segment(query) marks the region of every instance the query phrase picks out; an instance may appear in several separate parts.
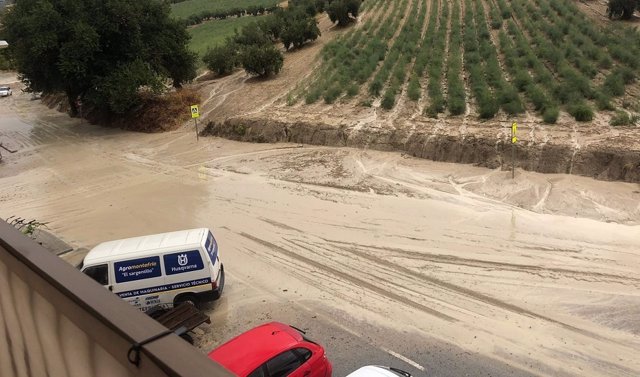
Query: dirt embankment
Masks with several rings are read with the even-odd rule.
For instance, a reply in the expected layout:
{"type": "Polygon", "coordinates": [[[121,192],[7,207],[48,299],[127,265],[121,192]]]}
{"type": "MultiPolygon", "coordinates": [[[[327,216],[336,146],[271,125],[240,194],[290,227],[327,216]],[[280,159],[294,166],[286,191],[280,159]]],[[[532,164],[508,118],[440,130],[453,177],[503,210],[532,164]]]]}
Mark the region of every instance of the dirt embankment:
{"type": "MultiPolygon", "coordinates": [[[[288,142],[332,146],[346,146],[388,151],[401,151],[416,157],[438,161],[475,164],[491,168],[511,168],[513,160],[509,132],[503,129],[492,127],[463,134],[445,133],[436,126],[429,130],[417,131],[405,128],[363,127],[342,124],[338,125],[312,123],[303,121],[291,122],[261,119],[231,118],[221,122],[209,122],[202,134],[249,142],[288,142]]],[[[530,129],[526,126],[520,128],[522,133],[528,137],[515,145],[515,163],[518,168],[545,173],[566,173],[592,177],[603,180],[616,180],[630,182],[640,182],[640,150],[625,145],[624,139],[634,135],[614,137],[610,135],[594,138],[586,133],[568,138],[566,134],[576,132],[569,129],[552,131],[565,134],[564,142],[556,144],[550,141],[552,132],[546,130],[540,141],[535,142],[535,125],[530,129]]]]}
{"type": "MultiPolygon", "coordinates": [[[[190,87],[175,91],[171,91],[159,96],[148,94],[142,95],[139,105],[124,114],[118,114],[86,106],[84,109],[80,108],[80,116],[92,123],[107,127],[111,127],[140,132],[162,132],[176,129],[190,119],[189,106],[200,103],[201,99],[199,93],[190,87]]],[[[63,93],[54,95],[47,95],[42,98],[42,102],[50,108],[54,108],[61,112],[70,113],[70,108],[67,98],[63,93]]]]}

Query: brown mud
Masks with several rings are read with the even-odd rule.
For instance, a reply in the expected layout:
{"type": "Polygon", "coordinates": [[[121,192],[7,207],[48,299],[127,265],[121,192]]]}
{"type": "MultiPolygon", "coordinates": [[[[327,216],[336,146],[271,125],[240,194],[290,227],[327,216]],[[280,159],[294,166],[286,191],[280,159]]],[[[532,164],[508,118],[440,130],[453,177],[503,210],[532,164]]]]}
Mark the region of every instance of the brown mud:
{"type": "MultiPolygon", "coordinates": [[[[587,176],[602,180],[616,180],[630,182],[640,182],[640,150],[625,147],[625,139],[631,137],[630,133],[640,134],[637,130],[629,129],[624,136],[607,136],[595,137],[581,145],[576,137],[573,146],[565,142],[556,143],[543,139],[539,142],[532,141],[530,136],[512,146],[506,127],[481,130],[462,135],[451,133],[438,132],[434,129],[410,132],[406,129],[389,129],[374,127],[356,129],[355,125],[341,125],[321,124],[302,121],[294,122],[255,118],[231,118],[221,122],[209,122],[202,134],[249,142],[286,142],[316,145],[364,148],[385,151],[400,151],[412,156],[436,161],[474,164],[485,167],[511,169],[513,161],[511,147],[515,148],[515,167],[534,172],[571,174],[587,176]]],[[[535,126],[519,127],[521,133],[535,136],[535,126]]],[[[569,129],[557,127],[559,132],[570,133],[569,129]]],[[[589,136],[586,132],[581,138],[586,140],[589,136]]]]}

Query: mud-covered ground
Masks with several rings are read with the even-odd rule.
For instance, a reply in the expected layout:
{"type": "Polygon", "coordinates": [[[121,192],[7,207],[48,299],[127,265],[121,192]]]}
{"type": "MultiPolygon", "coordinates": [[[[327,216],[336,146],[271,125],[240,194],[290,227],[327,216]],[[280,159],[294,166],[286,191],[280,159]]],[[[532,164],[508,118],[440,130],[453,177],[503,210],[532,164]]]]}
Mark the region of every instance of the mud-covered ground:
{"type": "MultiPolygon", "coordinates": [[[[311,337],[326,345],[338,377],[363,364],[395,364],[420,375],[455,376],[463,375],[640,376],[640,277],[640,185],[631,183],[607,182],[569,175],[547,175],[517,170],[515,180],[508,171],[429,161],[394,152],[289,144],[248,144],[211,137],[197,140],[191,127],[163,134],[140,134],[86,125],[17,93],[11,98],[0,98],[0,141],[20,151],[4,155],[0,167],[0,217],[16,216],[48,222],[49,230],[76,248],[89,248],[105,240],[200,226],[212,227],[218,239],[228,276],[224,298],[208,308],[214,324],[199,332],[197,344],[204,352],[261,321],[281,320],[309,329],[311,337]]],[[[64,256],[73,264],[83,257],[80,252],[64,256]]]]}

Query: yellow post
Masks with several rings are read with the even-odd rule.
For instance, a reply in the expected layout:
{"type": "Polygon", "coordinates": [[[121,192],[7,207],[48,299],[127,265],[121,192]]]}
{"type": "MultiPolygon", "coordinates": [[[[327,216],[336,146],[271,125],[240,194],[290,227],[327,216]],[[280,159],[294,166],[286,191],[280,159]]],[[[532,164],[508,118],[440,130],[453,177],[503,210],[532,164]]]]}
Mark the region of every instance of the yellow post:
{"type": "Polygon", "coordinates": [[[199,118],[199,109],[197,104],[190,106],[191,115],[194,120],[195,126],[196,135],[197,141],[199,141],[199,137],[197,123],[197,118],[199,118]]]}
{"type": "Polygon", "coordinates": [[[515,145],[517,142],[517,138],[516,134],[517,130],[517,124],[518,123],[514,122],[511,129],[512,131],[511,137],[512,145],[512,179],[516,178],[515,177],[515,145]]]}

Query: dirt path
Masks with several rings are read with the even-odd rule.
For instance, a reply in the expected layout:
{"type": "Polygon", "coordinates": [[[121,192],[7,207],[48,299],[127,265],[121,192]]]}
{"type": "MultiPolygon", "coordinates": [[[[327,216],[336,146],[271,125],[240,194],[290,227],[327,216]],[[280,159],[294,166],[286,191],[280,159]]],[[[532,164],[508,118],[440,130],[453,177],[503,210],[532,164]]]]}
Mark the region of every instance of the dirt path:
{"type": "MultiPolygon", "coordinates": [[[[517,180],[510,180],[510,173],[463,165],[430,162],[398,154],[355,149],[285,144],[246,144],[215,138],[196,139],[189,129],[162,134],[136,134],[81,125],[20,95],[8,102],[0,102],[0,140],[21,140],[19,153],[7,156],[0,166],[0,217],[16,215],[48,222],[50,230],[75,247],[90,247],[104,240],[198,226],[212,227],[217,234],[231,283],[258,287],[269,294],[243,296],[236,286],[230,305],[215,308],[216,316],[226,317],[235,308],[298,302],[324,313],[341,312],[343,326],[356,322],[411,338],[436,340],[455,345],[465,354],[490,357],[538,375],[569,376],[601,375],[636,376],[640,373],[640,323],[636,314],[640,305],[640,189],[637,184],[610,183],[572,176],[518,172],[517,180]]],[[[384,340],[372,333],[368,342],[382,348],[403,338],[384,340]]]]}

